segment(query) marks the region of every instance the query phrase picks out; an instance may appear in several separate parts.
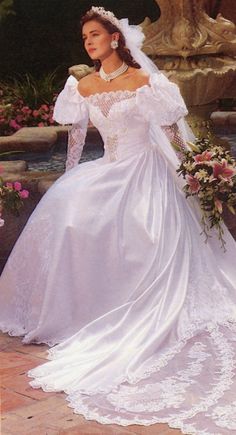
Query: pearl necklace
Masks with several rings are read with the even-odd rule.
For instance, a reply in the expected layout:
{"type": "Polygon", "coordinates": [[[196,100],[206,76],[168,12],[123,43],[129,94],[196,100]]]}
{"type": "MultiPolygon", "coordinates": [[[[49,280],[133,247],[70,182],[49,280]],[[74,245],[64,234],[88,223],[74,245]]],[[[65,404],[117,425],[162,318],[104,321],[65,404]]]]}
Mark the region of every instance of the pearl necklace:
{"type": "Polygon", "coordinates": [[[100,67],[99,74],[102,79],[108,82],[109,82],[125,72],[128,68],[128,66],[124,61],[121,66],[119,68],[112,72],[107,74],[104,70],[102,66],[100,67]]]}

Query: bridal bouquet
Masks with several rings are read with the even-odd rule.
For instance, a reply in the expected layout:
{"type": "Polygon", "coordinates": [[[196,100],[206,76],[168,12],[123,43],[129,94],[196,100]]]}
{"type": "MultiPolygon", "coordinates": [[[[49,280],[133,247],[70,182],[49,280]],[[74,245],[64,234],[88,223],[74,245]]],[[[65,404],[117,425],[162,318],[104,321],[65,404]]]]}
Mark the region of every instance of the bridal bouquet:
{"type": "MultiPolygon", "coordinates": [[[[8,182],[4,183],[3,179],[0,175],[0,227],[4,225],[4,220],[1,216],[4,209],[8,210],[12,213],[17,216],[19,215],[19,209],[22,207],[24,199],[28,198],[29,194],[28,190],[24,189],[23,190],[20,182],[16,182],[12,183],[8,182]]],[[[2,172],[1,167],[0,172],[2,172]]]]}
{"type": "Polygon", "coordinates": [[[183,189],[187,197],[192,196],[197,196],[202,213],[203,232],[206,236],[206,241],[209,236],[209,231],[213,226],[217,229],[219,238],[224,249],[225,249],[225,242],[223,238],[223,230],[222,226],[223,220],[223,212],[226,207],[232,214],[236,214],[236,162],[229,152],[219,145],[215,145],[210,137],[204,138],[198,138],[195,143],[188,143],[190,149],[184,151],[182,161],[177,171],[183,176],[187,183],[183,189]]]}

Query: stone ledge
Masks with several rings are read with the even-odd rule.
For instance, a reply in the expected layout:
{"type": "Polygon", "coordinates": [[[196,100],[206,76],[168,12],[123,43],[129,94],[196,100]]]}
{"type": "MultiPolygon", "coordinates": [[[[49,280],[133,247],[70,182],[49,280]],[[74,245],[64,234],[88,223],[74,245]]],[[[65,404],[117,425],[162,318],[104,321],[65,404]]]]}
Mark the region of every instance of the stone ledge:
{"type": "Polygon", "coordinates": [[[1,172],[1,176],[2,176],[5,178],[6,173],[14,173],[12,174],[18,173],[16,174],[21,173],[27,171],[28,167],[27,163],[25,161],[21,160],[16,160],[18,161],[0,161],[0,168],[4,169],[3,170],[2,174],[1,172]]]}
{"type": "Polygon", "coordinates": [[[63,140],[67,136],[68,126],[46,126],[44,127],[26,127],[22,128],[12,135],[8,136],[0,137],[0,148],[1,152],[13,151],[36,152],[44,152],[50,150],[55,144],[59,140],[63,140]]]}
{"type": "Polygon", "coordinates": [[[224,111],[216,111],[211,114],[211,119],[214,125],[217,126],[223,126],[232,127],[236,128],[236,112],[224,111]]]}

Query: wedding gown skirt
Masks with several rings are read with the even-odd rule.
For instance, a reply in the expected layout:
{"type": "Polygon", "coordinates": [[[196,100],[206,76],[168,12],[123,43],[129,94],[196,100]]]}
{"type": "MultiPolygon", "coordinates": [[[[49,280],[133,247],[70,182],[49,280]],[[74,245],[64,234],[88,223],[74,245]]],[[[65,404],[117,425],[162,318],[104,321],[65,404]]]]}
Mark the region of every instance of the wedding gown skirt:
{"type": "MultiPolygon", "coordinates": [[[[236,307],[235,286],[227,279],[217,263],[217,258],[199,234],[201,230],[188,206],[183,195],[176,187],[163,158],[153,149],[121,161],[104,165],[101,161],[85,164],[69,173],[48,193],[47,206],[50,200],[52,211],[52,223],[57,214],[57,226],[60,221],[67,223],[66,228],[58,230],[58,263],[52,258],[54,266],[50,295],[47,287],[48,301],[52,323],[57,325],[65,319],[63,307],[61,318],[56,320],[53,315],[53,302],[57,297],[55,290],[66,288],[62,307],[67,306],[66,296],[76,308],[75,316],[71,307],[71,324],[75,323],[79,331],[65,342],[51,349],[49,356],[54,360],[30,371],[29,375],[37,379],[30,383],[35,388],[40,387],[47,391],[65,391],[74,410],[89,419],[94,419],[102,423],[135,424],[149,425],[158,422],[168,422],[170,426],[182,428],[183,433],[210,434],[231,434],[236,427],[235,415],[236,403],[235,391],[236,307]],[[80,214],[72,197],[69,210],[60,201],[60,196],[69,197],[70,185],[76,186],[75,180],[79,182],[71,194],[73,198],[78,197],[80,204],[80,214]],[[75,296],[76,283],[78,279],[79,294],[75,296]]],[[[228,250],[235,246],[229,241],[228,250]]]]}
{"type": "Polygon", "coordinates": [[[148,425],[159,422],[167,422],[172,427],[180,428],[183,433],[203,435],[228,435],[236,431],[236,383],[235,379],[236,343],[236,300],[235,241],[225,228],[227,252],[223,253],[216,236],[205,243],[196,213],[178,186],[168,163],[158,147],[150,143],[147,131],[148,120],[138,115],[141,105],[137,103],[137,95],[127,98],[127,94],[116,103],[116,108],[106,119],[94,102],[90,100],[90,115],[104,137],[105,153],[103,158],[76,166],[61,177],[45,195],[30,218],[9,259],[1,278],[0,310],[1,328],[13,335],[24,335],[24,342],[60,343],[49,351],[50,361],[30,371],[32,387],[52,391],[66,391],[71,406],[88,419],[94,419],[102,423],[133,424],[148,425]],[[119,145],[115,150],[108,135],[111,120],[112,132],[120,130],[119,145]]]}

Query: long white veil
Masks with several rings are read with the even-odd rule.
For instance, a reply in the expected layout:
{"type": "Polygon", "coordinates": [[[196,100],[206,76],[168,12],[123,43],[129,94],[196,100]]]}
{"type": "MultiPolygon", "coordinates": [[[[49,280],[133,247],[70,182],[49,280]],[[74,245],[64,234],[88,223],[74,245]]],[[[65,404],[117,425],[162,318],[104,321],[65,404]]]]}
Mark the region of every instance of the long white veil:
{"type": "MultiPolygon", "coordinates": [[[[141,49],[145,36],[140,26],[133,25],[129,25],[129,20],[126,18],[120,20],[121,28],[123,34],[126,40],[126,45],[135,61],[140,65],[143,70],[149,74],[157,73],[162,75],[162,73],[154,63],[141,49]]],[[[181,190],[184,184],[186,184],[183,178],[177,175],[176,170],[179,166],[180,162],[170,142],[161,127],[156,123],[152,123],[150,131],[151,139],[154,145],[158,146],[158,150],[164,155],[168,162],[172,174],[176,181],[176,183],[181,190]]],[[[220,246],[220,243],[218,239],[217,232],[212,229],[210,238],[208,238],[207,242],[218,259],[218,266],[223,272],[227,272],[227,276],[233,284],[235,273],[232,267],[232,261],[230,261],[230,257],[235,250],[235,241],[224,224],[224,238],[226,242],[226,247],[227,251],[224,253],[220,246]]],[[[198,222],[200,230],[202,228],[201,217],[201,211],[197,197],[193,197],[186,199],[186,204],[192,211],[192,216],[198,222]]],[[[181,135],[187,146],[187,141],[194,141],[195,137],[186,120],[182,117],[177,123],[181,135]]]]}
{"type": "MultiPolygon", "coordinates": [[[[130,25],[128,20],[129,19],[125,18],[120,20],[120,25],[121,29],[126,41],[126,46],[130,51],[133,58],[141,67],[144,71],[150,75],[154,73],[162,74],[162,73],[155,64],[141,49],[145,36],[140,26],[130,25]]],[[[158,147],[168,160],[173,172],[176,177],[176,170],[179,164],[179,161],[174,150],[166,136],[163,131],[158,125],[153,123],[150,130],[151,138],[154,145],[158,143],[158,147]]],[[[195,137],[186,120],[183,118],[177,122],[180,133],[183,139],[186,143],[186,145],[188,141],[194,141],[195,137]]],[[[183,182],[179,177],[178,184],[182,186],[183,182]]]]}

